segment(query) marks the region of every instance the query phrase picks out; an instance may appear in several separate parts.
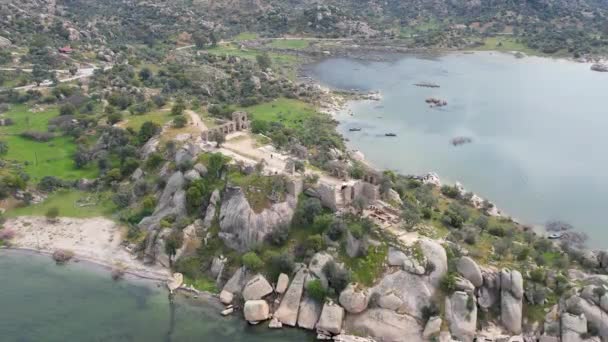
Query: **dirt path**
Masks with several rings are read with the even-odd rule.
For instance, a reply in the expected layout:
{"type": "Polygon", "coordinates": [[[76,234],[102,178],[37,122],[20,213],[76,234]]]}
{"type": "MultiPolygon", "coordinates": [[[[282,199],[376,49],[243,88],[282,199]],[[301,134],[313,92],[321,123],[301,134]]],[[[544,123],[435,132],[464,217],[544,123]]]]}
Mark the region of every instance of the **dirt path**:
{"type": "Polygon", "coordinates": [[[185,112],[190,118],[192,125],[198,128],[200,132],[207,130],[207,128],[205,124],[200,117],[199,114],[191,110],[185,110],[185,112]]]}

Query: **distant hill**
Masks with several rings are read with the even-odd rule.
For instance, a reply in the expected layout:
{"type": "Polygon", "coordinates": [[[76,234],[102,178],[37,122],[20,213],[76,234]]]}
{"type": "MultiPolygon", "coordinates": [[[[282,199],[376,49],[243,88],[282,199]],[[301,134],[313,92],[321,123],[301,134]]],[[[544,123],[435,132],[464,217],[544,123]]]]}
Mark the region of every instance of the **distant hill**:
{"type": "Polygon", "coordinates": [[[328,0],[323,2],[307,0],[183,0],[170,1],[152,0],[145,1],[123,0],[34,0],[18,1],[1,0],[0,5],[0,35],[15,41],[26,41],[42,31],[55,41],[83,40],[106,44],[117,44],[138,42],[152,45],[161,42],[175,41],[176,37],[183,32],[208,36],[213,32],[220,37],[228,37],[247,31],[274,37],[287,34],[335,37],[400,38],[418,46],[460,47],[481,42],[486,36],[513,36],[529,47],[547,53],[564,52],[576,55],[603,53],[608,45],[608,1],[588,0],[569,1],[563,0],[464,0],[328,0]]]}

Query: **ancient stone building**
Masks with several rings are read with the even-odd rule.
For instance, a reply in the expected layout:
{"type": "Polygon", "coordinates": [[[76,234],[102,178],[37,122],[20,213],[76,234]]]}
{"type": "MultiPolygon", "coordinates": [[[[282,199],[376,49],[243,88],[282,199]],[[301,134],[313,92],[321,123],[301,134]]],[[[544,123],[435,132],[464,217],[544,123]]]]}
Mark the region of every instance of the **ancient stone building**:
{"type": "Polygon", "coordinates": [[[208,141],[214,133],[219,132],[225,135],[238,131],[245,130],[249,128],[250,124],[247,113],[242,111],[232,112],[232,120],[224,123],[216,127],[211,128],[201,133],[201,136],[204,141],[208,141]]]}

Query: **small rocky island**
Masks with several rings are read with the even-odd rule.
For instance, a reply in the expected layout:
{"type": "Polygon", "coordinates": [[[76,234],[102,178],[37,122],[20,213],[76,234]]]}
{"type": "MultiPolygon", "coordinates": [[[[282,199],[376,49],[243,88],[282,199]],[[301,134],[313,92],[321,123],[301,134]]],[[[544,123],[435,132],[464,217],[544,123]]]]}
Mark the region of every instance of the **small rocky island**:
{"type": "Polygon", "coordinates": [[[590,69],[593,71],[602,72],[608,72],[608,65],[606,64],[600,63],[596,63],[592,65],[591,65],[590,69]]]}
{"type": "Polygon", "coordinates": [[[428,98],[424,101],[430,105],[430,107],[440,107],[447,106],[447,101],[438,98],[433,97],[429,98],[428,98]]]}

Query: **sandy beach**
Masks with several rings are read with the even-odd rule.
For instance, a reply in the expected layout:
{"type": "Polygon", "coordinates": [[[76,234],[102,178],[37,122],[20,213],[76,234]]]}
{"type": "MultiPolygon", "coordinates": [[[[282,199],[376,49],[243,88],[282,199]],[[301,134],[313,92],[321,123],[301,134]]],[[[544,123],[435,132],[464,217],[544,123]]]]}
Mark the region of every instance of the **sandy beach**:
{"type": "Polygon", "coordinates": [[[16,233],[11,242],[10,248],[34,251],[51,255],[55,250],[62,249],[73,251],[75,259],[88,261],[110,268],[118,268],[123,269],[125,273],[143,278],[165,281],[170,275],[170,270],[154,265],[145,265],[132,254],[122,245],[124,233],[124,229],[116,223],[108,219],[101,217],[83,219],[69,218],[59,218],[53,222],[49,222],[45,217],[24,216],[16,218],[11,218],[6,221],[5,227],[12,230],[16,233]]]}

